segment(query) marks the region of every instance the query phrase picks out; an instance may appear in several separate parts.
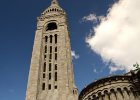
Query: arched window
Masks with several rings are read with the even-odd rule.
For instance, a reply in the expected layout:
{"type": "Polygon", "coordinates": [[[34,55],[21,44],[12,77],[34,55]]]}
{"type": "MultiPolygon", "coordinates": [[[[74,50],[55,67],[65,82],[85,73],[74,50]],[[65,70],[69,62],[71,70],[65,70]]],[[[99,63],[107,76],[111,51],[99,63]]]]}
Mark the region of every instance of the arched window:
{"type": "Polygon", "coordinates": [[[46,31],[53,30],[57,29],[57,24],[53,22],[52,22],[48,24],[46,28],[46,31]]]}

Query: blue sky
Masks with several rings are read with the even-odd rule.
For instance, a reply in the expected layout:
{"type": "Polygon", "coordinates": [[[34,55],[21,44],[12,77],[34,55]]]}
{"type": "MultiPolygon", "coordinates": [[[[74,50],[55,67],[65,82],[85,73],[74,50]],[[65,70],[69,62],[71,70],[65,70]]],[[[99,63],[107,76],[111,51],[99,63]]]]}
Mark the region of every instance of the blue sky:
{"type": "MultiPolygon", "coordinates": [[[[30,63],[33,44],[35,34],[36,26],[36,17],[40,16],[40,15],[50,4],[50,0],[11,0],[13,1],[5,0],[0,0],[0,42],[0,81],[1,79],[0,86],[0,94],[1,100],[25,100],[25,95],[27,83],[29,69],[30,63]]],[[[94,51],[86,41],[86,37],[88,37],[92,28],[99,24],[98,22],[88,21],[89,20],[84,21],[81,19],[85,16],[87,16],[90,14],[96,14],[96,16],[105,16],[108,14],[108,10],[116,0],[86,0],[88,1],[82,0],[58,0],[61,6],[67,13],[71,39],[71,43],[72,49],[80,57],[77,59],[73,59],[75,82],[80,92],[84,87],[95,80],[105,77],[111,74],[108,65],[102,59],[99,52],[95,53],[94,51]]],[[[114,73],[119,74],[125,71],[117,71],[114,73]]]]}

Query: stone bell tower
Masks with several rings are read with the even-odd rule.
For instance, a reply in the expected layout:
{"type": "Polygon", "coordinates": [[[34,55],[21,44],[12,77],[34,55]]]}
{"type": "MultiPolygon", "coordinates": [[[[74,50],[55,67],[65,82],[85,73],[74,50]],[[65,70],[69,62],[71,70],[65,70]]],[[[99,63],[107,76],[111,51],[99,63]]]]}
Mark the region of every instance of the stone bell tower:
{"type": "Polygon", "coordinates": [[[72,62],[71,51],[70,41],[68,28],[66,14],[64,10],[60,7],[57,1],[58,0],[52,0],[50,6],[42,13],[40,17],[38,17],[37,28],[35,35],[35,37],[33,49],[31,62],[29,76],[27,89],[26,94],[26,100],[78,100],[78,97],[77,90],[74,83],[73,68],[72,62]]]}

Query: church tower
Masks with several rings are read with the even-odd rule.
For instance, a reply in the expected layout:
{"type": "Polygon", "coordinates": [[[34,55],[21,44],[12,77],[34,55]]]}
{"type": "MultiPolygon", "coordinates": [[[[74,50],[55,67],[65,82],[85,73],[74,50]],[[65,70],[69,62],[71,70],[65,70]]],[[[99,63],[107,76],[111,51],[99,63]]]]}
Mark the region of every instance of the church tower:
{"type": "Polygon", "coordinates": [[[27,89],[26,94],[26,100],[78,100],[78,97],[77,90],[74,83],[73,69],[71,53],[70,38],[69,36],[70,34],[68,30],[67,20],[65,11],[60,7],[57,1],[58,0],[52,0],[50,6],[42,13],[40,17],[37,18],[37,29],[35,35],[34,43],[31,61],[29,76],[27,89]]]}

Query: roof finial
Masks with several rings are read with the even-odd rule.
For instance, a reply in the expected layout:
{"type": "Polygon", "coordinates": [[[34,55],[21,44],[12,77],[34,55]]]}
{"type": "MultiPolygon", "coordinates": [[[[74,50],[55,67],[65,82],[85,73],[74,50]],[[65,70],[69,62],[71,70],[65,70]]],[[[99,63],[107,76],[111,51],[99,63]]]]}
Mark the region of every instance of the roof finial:
{"type": "Polygon", "coordinates": [[[51,4],[55,4],[58,5],[58,4],[57,0],[52,0],[51,4]]]}

